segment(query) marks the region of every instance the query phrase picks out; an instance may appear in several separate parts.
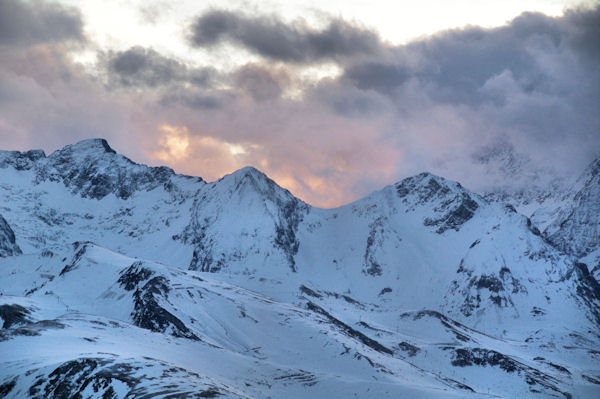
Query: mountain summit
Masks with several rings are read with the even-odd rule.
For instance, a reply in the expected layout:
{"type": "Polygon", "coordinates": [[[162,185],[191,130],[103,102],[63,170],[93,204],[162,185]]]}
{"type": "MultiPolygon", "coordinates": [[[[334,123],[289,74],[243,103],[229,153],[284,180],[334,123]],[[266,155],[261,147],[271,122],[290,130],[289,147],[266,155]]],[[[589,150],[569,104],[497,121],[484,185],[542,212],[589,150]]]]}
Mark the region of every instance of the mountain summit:
{"type": "Polygon", "coordinates": [[[94,154],[98,154],[107,153],[116,154],[116,151],[113,150],[105,139],[97,138],[88,139],[75,143],[77,144],[68,145],[62,149],[57,151],[55,154],[64,154],[66,153],[77,154],[81,156],[94,156],[94,154]]]}
{"type": "Polygon", "coordinates": [[[600,385],[597,348],[600,344],[600,286],[597,280],[598,164],[592,165],[551,215],[557,217],[542,231],[511,206],[484,198],[455,182],[427,173],[412,176],[337,209],[318,209],[301,201],[256,169],[247,166],[214,182],[176,174],[170,168],[139,165],[113,151],[105,140],[93,139],[70,145],[47,156],[42,151],[0,152],[0,397],[132,397],[155,396],[252,398],[257,397],[489,397],[597,397],[600,385]]]}

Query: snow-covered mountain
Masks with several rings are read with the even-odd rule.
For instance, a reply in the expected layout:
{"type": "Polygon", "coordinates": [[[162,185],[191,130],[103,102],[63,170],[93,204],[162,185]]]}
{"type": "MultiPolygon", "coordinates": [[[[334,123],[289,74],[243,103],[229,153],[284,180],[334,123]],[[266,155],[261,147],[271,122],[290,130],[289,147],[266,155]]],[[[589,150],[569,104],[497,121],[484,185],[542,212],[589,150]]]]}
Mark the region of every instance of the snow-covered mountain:
{"type": "Polygon", "coordinates": [[[278,186],[262,173],[252,167],[247,167],[233,173],[206,187],[195,197],[191,210],[190,222],[180,238],[183,242],[193,245],[194,251],[189,269],[213,272],[222,270],[235,271],[258,266],[262,269],[274,268],[279,271],[284,267],[296,272],[295,256],[298,250],[299,243],[295,235],[299,224],[309,211],[309,207],[278,186]]]}
{"type": "Polygon", "coordinates": [[[600,157],[588,166],[578,178],[571,181],[569,179],[557,180],[544,188],[533,186],[527,191],[514,192],[506,189],[501,189],[485,194],[488,200],[513,204],[520,211],[531,218],[533,223],[553,246],[576,258],[588,266],[598,280],[600,276],[600,208],[600,157]]]}
{"type": "Polygon", "coordinates": [[[488,201],[508,203],[516,208],[518,212],[530,217],[543,206],[547,207],[569,192],[569,177],[559,173],[550,166],[542,166],[532,160],[528,155],[518,151],[513,145],[505,141],[497,141],[489,145],[477,148],[472,155],[471,159],[474,166],[480,168],[480,174],[485,177],[487,183],[482,187],[483,195],[488,201]]]}
{"type": "Polygon", "coordinates": [[[593,161],[578,177],[558,176],[554,170],[536,167],[526,155],[518,153],[512,145],[500,142],[492,146],[481,148],[472,155],[474,162],[486,167],[486,175],[495,185],[484,192],[484,197],[489,201],[511,204],[521,213],[531,218],[533,223],[553,246],[574,257],[580,258],[580,262],[586,264],[597,279],[600,278],[600,219],[598,218],[600,202],[600,157],[593,161]],[[505,181],[511,182],[507,185],[505,181]]]}
{"type": "Polygon", "coordinates": [[[593,256],[598,235],[598,177],[580,180],[577,193],[560,203],[573,206],[573,214],[561,209],[542,232],[525,216],[498,201],[489,201],[451,181],[423,172],[338,209],[319,209],[303,203],[255,168],[244,168],[213,183],[138,164],[114,152],[106,141],[97,139],[74,144],[47,156],[41,151],[0,153],[0,296],[0,363],[0,396],[13,397],[155,397],[418,397],[597,397],[600,393],[600,286],[582,256],[593,256]]]}
{"type": "Polygon", "coordinates": [[[556,215],[544,230],[544,232],[552,243],[566,252],[579,256],[584,256],[600,247],[600,201],[600,159],[596,159],[579,178],[563,201],[564,205],[551,210],[552,214],[556,215]]]}

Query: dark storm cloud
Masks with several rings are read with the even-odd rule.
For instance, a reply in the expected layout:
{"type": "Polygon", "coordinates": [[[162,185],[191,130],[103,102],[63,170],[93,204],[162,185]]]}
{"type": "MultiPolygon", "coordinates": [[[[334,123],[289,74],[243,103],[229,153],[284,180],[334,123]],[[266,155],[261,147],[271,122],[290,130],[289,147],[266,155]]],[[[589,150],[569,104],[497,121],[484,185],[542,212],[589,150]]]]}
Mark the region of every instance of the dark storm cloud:
{"type": "Polygon", "coordinates": [[[489,189],[490,173],[494,174],[493,184],[520,185],[542,184],[543,170],[549,180],[562,175],[576,174],[593,159],[600,155],[600,7],[571,9],[561,17],[551,17],[536,13],[525,13],[504,26],[491,29],[472,27],[450,30],[400,46],[386,46],[380,53],[384,56],[348,57],[338,64],[344,71],[334,84],[328,81],[311,90],[310,100],[322,103],[339,115],[386,118],[390,121],[379,127],[392,147],[403,150],[404,156],[396,168],[413,174],[425,169],[462,181],[472,188],[480,190],[489,189]],[[485,164],[480,155],[496,147],[510,148],[485,164]],[[510,164],[515,174],[509,178],[497,169],[510,164]]]}
{"type": "Polygon", "coordinates": [[[568,37],[569,45],[576,49],[580,55],[594,62],[600,62],[600,6],[592,10],[583,8],[579,8],[568,10],[563,20],[562,24],[572,29],[571,35],[568,37]]]}
{"type": "Polygon", "coordinates": [[[347,81],[344,78],[319,84],[318,86],[310,90],[305,97],[305,101],[325,106],[328,109],[337,115],[346,118],[377,117],[384,117],[391,112],[389,99],[377,91],[360,89],[352,86],[348,87],[347,81]]]}
{"type": "Polygon", "coordinates": [[[362,90],[373,90],[382,93],[390,94],[410,77],[410,73],[404,66],[377,62],[367,62],[360,64],[356,64],[348,67],[345,72],[344,78],[348,79],[358,88],[362,90]]]}
{"type": "Polygon", "coordinates": [[[84,41],[82,18],[77,10],[52,3],[11,0],[0,0],[0,45],[31,45],[41,43],[48,43],[69,40],[84,41]]]}
{"type": "Polygon", "coordinates": [[[286,72],[281,70],[273,70],[265,66],[258,64],[248,64],[238,69],[233,75],[233,81],[236,87],[241,89],[252,97],[255,101],[261,101],[278,98],[282,93],[285,86],[289,84],[290,78],[286,72]]]}
{"type": "Polygon", "coordinates": [[[397,56],[381,61],[376,59],[351,64],[346,67],[344,77],[353,85],[364,90],[373,90],[383,93],[392,94],[395,89],[411,78],[418,79],[424,87],[435,88],[429,92],[437,101],[474,104],[481,102],[486,97],[479,91],[489,79],[508,70],[523,87],[533,90],[542,84],[545,77],[537,64],[537,56],[531,52],[531,45],[545,45],[555,48],[561,41],[561,33],[556,27],[556,21],[552,18],[536,14],[524,14],[508,26],[491,30],[474,27],[443,32],[432,37],[411,43],[406,46],[389,49],[397,56]]]}
{"type": "Polygon", "coordinates": [[[342,78],[347,84],[362,90],[372,90],[389,96],[391,101],[404,106],[409,98],[396,89],[409,81],[418,86],[418,90],[433,104],[461,107],[466,106],[489,118],[489,122],[499,129],[511,129],[544,137],[560,138],[568,134],[599,137],[597,111],[600,107],[600,70],[597,62],[600,46],[600,8],[570,10],[563,18],[554,18],[535,13],[524,13],[509,24],[500,28],[486,29],[475,27],[447,31],[391,50],[398,55],[392,60],[349,63],[342,78]]]}
{"type": "Polygon", "coordinates": [[[554,19],[538,14],[524,14],[505,27],[488,30],[477,28],[470,28],[448,32],[409,46],[409,50],[417,53],[423,60],[423,67],[414,73],[422,82],[435,85],[438,90],[433,92],[438,100],[454,103],[458,102],[462,103],[475,104],[485,99],[480,90],[489,79],[506,71],[510,72],[519,86],[528,91],[545,90],[544,86],[548,77],[540,64],[535,50],[552,51],[559,47],[562,33],[556,26],[554,19]]]}
{"type": "Polygon", "coordinates": [[[147,87],[152,88],[174,83],[188,82],[196,86],[207,87],[217,76],[216,70],[212,68],[190,68],[178,61],[164,56],[154,50],[137,46],[121,52],[107,52],[100,63],[106,74],[109,85],[113,86],[136,87],[147,87]]]}
{"type": "MultiPolygon", "coordinates": [[[[553,18],[537,13],[525,13],[515,19],[508,25],[493,29],[470,27],[442,32],[431,37],[388,50],[398,53],[393,60],[372,60],[350,64],[346,67],[344,77],[357,88],[391,94],[393,90],[409,79],[417,79],[434,100],[446,103],[475,105],[498,99],[485,90],[486,83],[508,72],[517,88],[528,93],[557,94],[564,89],[572,91],[573,87],[565,88],[556,83],[569,78],[569,71],[560,71],[560,77],[553,75],[558,72],[552,68],[563,57],[572,57],[573,73],[577,73],[579,68],[590,68],[584,72],[592,78],[594,65],[581,65],[581,58],[598,60],[600,53],[600,7],[593,9],[577,9],[569,11],[563,18],[553,18]]],[[[598,79],[592,79],[595,85],[598,79]]]]}
{"type": "Polygon", "coordinates": [[[358,28],[343,20],[333,20],[322,30],[313,29],[299,22],[290,24],[285,23],[272,16],[249,16],[229,11],[213,10],[198,17],[192,26],[190,40],[192,45],[200,47],[212,46],[224,41],[240,45],[253,52],[270,59],[289,62],[302,63],[311,63],[363,54],[376,54],[380,49],[380,41],[378,35],[374,32],[358,28]]]}
{"type": "Polygon", "coordinates": [[[225,93],[211,92],[207,92],[200,90],[185,88],[179,86],[175,86],[170,88],[160,97],[160,103],[162,106],[171,107],[178,105],[183,105],[193,110],[216,110],[222,108],[224,104],[231,100],[226,98],[224,99],[219,97],[227,97],[225,93]]]}
{"type": "Polygon", "coordinates": [[[345,117],[357,117],[372,116],[377,114],[381,114],[386,110],[385,103],[382,99],[375,95],[359,91],[351,92],[346,91],[343,93],[327,93],[327,95],[322,97],[333,110],[338,114],[345,117]]]}
{"type": "Polygon", "coordinates": [[[101,55],[98,67],[101,76],[105,78],[108,88],[132,89],[135,91],[157,89],[160,94],[160,105],[171,106],[175,104],[182,104],[190,108],[210,110],[221,108],[224,104],[234,101],[237,96],[248,96],[255,101],[259,102],[280,97],[284,89],[290,82],[290,78],[284,68],[274,69],[266,65],[256,64],[247,64],[229,73],[220,72],[211,67],[193,68],[153,50],[137,46],[121,52],[110,51],[101,55]]]}
{"type": "MultiPolygon", "coordinates": [[[[99,55],[98,78],[73,61],[69,49],[59,40],[82,37],[55,33],[33,40],[34,35],[2,35],[0,51],[0,142],[21,149],[44,146],[47,151],[92,135],[103,136],[133,159],[154,164],[166,163],[180,172],[215,178],[247,164],[255,165],[308,201],[323,206],[339,205],[406,176],[427,170],[461,182],[467,187],[481,191],[502,184],[519,189],[543,180],[543,176],[577,173],[600,153],[600,83],[599,8],[571,10],[556,18],[528,12],[502,27],[491,29],[472,27],[445,31],[398,47],[382,41],[376,33],[333,18],[319,30],[296,22],[289,24],[272,16],[255,16],[215,10],[196,18],[191,37],[194,46],[213,46],[225,41],[242,47],[265,58],[232,71],[197,68],[148,48],[134,47],[126,51],[107,51],[99,55]],[[334,62],[342,73],[319,80],[307,79],[307,66],[312,68],[323,62],[334,62]],[[163,147],[180,139],[189,144],[188,157],[168,158],[163,147]]],[[[4,3],[0,0],[0,7],[20,7],[36,15],[30,4],[42,5],[40,9],[60,9],[48,3],[4,3]]],[[[9,30],[3,22],[0,32],[9,30]]]]}

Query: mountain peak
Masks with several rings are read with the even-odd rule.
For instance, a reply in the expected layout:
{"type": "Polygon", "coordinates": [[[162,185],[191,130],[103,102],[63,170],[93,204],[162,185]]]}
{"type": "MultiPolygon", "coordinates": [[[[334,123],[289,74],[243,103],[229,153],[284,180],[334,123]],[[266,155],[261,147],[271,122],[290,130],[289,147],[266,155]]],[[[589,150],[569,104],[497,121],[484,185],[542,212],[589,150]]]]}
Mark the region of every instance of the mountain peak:
{"type": "Polygon", "coordinates": [[[171,179],[174,175],[174,171],[166,167],[151,167],[133,162],[128,158],[115,152],[104,139],[96,138],[81,141],[56,151],[48,158],[44,169],[40,171],[40,180],[47,180],[61,181],[73,192],[85,197],[100,199],[111,193],[122,199],[127,199],[137,191],[143,190],[148,191],[163,185],[166,191],[172,190],[171,179]]]}
{"type": "Polygon", "coordinates": [[[252,177],[262,179],[268,179],[268,175],[267,177],[266,174],[252,166],[245,166],[231,173],[231,176],[234,176],[240,178],[248,177],[252,177]]]}
{"type": "Polygon", "coordinates": [[[447,180],[446,179],[428,172],[423,172],[419,174],[402,180],[396,183],[395,186],[400,197],[404,197],[410,193],[416,193],[421,200],[427,200],[434,195],[443,195],[460,191],[467,191],[459,183],[447,180]]]}
{"type": "Polygon", "coordinates": [[[462,225],[472,218],[480,206],[485,204],[485,200],[464,188],[457,182],[447,180],[427,172],[404,179],[395,185],[396,193],[399,198],[412,209],[424,206],[434,210],[424,221],[424,225],[437,227],[436,232],[440,234],[450,229],[458,231],[462,225]]]}
{"type": "Polygon", "coordinates": [[[85,154],[94,153],[109,153],[116,154],[116,151],[113,150],[105,139],[101,138],[94,138],[82,140],[74,144],[68,145],[61,149],[56,152],[64,152],[87,153],[85,154]]]}
{"type": "Polygon", "coordinates": [[[280,191],[282,192],[287,191],[279,186],[265,174],[259,170],[251,166],[246,166],[227,175],[221,178],[218,182],[227,182],[224,187],[228,187],[233,192],[245,191],[247,189],[271,196],[280,191]]]}

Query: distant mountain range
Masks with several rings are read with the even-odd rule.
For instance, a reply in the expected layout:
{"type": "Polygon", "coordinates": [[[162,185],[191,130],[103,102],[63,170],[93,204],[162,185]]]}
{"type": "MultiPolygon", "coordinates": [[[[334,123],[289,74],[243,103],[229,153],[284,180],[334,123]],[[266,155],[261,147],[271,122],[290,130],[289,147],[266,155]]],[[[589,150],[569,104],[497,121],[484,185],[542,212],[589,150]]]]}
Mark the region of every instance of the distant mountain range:
{"type": "Polygon", "coordinates": [[[246,167],[209,184],[200,178],[175,174],[170,168],[140,165],[115,152],[104,139],[92,139],[73,144],[46,156],[42,151],[0,152],[0,354],[0,398],[42,397],[121,398],[129,397],[310,398],[450,398],[541,397],[600,398],[600,159],[590,165],[577,181],[527,193],[498,189],[479,195],[441,177],[424,173],[402,180],[353,203],[332,210],[307,205],[254,168],[246,167]]]}

